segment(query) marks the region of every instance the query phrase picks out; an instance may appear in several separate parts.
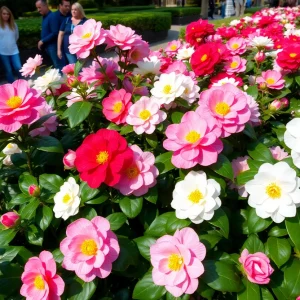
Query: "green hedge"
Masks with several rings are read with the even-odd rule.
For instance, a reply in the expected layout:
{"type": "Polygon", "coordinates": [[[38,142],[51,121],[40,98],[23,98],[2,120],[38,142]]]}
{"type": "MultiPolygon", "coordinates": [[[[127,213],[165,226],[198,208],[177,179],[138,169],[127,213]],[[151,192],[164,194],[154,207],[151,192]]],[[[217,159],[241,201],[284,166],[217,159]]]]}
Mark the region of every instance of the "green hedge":
{"type": "Polygon", "coordinates": [[[200,15],[201,9],[200,7],[162,7],[160,8],[156,8],[156,9],[152,11],[156,13],[159,12],[168,12],[172,14],[172,17],[179,17],[191,15],[200,15]]]}

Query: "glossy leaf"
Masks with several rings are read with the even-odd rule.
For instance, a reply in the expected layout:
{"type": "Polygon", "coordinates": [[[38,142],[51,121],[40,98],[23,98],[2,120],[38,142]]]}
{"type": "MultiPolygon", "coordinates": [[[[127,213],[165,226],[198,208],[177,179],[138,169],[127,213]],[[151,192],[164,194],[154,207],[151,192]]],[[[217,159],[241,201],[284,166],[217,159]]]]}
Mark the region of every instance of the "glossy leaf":
{"type": "Polygon", "coordinates": [[[220,228],[220,232],[225,238],[228,238],[229,234],[229,220],[226,214],[222,208],[218,208],[214,213],[214,215],[212,219],[208,221],[211,224],[220,228]]]}
{"type": "Polygon", "coordinates": [[[266,244],[267,246],[267,250],[269,254],[269,256],[275,263],[279,268],[285,263],[289,260],[291,253],[291,247],[287,239],[273,237],[269,237],[266,244]]]}
{"type": "Polygon", "coordinates": [[[89,115],[92,107],[92,103],[85,101],[82,101],[74,103],[63,113],[63,118],[68,118],[68,121],[71,129],[82,123],[89,115]]]}
{"type": "Polygon", "coordinates": [[[115,230],[117,230],[126,222],[127,218],[125,214],[120,212],[118,213],[114,213],[107,216],[106,218],[110,223],[110,229],[114,231],[115,230]]]}
{"type": "Polygon", "coordinates": [[[122,211],[128,218],[134,218],[141,212],[143,205],[143,199],[142,197],[138,198],[131,197],[125,197],[121,199],[119,203],[122,211]]]}

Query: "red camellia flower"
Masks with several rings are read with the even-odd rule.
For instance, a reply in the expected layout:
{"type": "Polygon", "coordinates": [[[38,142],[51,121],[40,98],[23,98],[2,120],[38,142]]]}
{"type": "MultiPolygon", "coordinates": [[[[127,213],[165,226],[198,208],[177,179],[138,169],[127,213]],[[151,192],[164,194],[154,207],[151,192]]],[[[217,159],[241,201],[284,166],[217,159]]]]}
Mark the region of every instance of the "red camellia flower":
{"type": "Polygon", "coordinates": [[[200,46],[199,46],[193,54],[192,53],[191,60],[191,66],[196,75],[199,76],[205,75],[213,73],[215,65],[219,62],[221,57],[220,53],[217,48],[214,44],[204,44],[200,46]]]}
{"type": "Polygon", "coordinates": [[[204,42],[204,38],[209,35],[215,34],[214,25],[208,23],[208,21],[200,19],[200,20],[191,23],[187,26],[186,31],[186,41],[192,45],[192,46],[196,46],[204,42]]]}
{"type": "Polygon", "coordinates": [[[91,188],[98,188],[103,182],[110,186],[116,185],[120,179],[120,175],[123,165],[126,160],[133,160],[133,152],[127,145],[126,139],[120,135],[117,131],[106,129],[100,129],[97,133],[91,134],[85,138],[83,142],[76,152],[75,166],[80,174],[80,178],[84,181],[86,181],[91,188]]]}
{"type": "Polygon", "coordinates": [[[284,69],[295,71],[295,70],[299,69],[300,65],[300,44],[292,44],[285,46],[282,51],[278,53],[276,61],[279,66],[284,69]]]}

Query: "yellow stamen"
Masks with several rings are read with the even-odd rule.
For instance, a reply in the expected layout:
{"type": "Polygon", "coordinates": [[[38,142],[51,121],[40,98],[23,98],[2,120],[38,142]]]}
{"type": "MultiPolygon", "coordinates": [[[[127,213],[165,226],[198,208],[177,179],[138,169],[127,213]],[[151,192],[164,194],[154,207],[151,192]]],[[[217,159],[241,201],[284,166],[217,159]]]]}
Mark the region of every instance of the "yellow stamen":
{"type": "Polygon", "coordinates": [[[92,239],[87,239],[82,243],[80,248],[82,253],[89,256],[96,255],[98,249],[97,246],[96,242],[92,239]]]}
{"type": "Polygon", "coordinates": [[[183,257],[177,254],[171,254],[168,258],[168,266],[170,270],[175,271],[179,271],[181,268],[184,262],[183,257]]]}
{"type": "Polygon", "coordinates": [[[294,58],[298,55],[295,53],[290,53],[289,56],[292,58],[294,58]]]}
{"type": "Polygon", "coordinates": [[[96,157],[96,161],[100,164],[102,164],[106,163],[109,157],[109,155],[107,151],[100,151],[98,155],[96,157]]]}
{"type": "Polygon", "coordinates": [[[63,201],[63,203],[67,204],[71,198],[72,197],[68,194],[65,194],[62,201],[63,201]]]}
{"type": "Polygon", "coordinates": [[[235,43],[233,44],[232,44],[231,48],[235,50],[238,48],[239,48],[239,44],[235,43]]]}
{"type": "Polygon", "coordinates": [[[41,275],[39,275],[35,277],[34,284],[35,288],[39,290],[44,290],[45,288],[45,283],[41,275]]]}
{"type": "Polygon", "coordinates": [[[82,39],[86,39],[91,37],[92,33],[87,33],[83,35],[82,34],[82,39]]]}
{"type": "Polygon", "coordinates": [[[117,102],[113,105],[113,112],[118,113],[122,110],[123,105],[122,102],[119,101],[117,102]]]}
{"type": "Polygon", "coordinates": [[[266,188],[266,192],[269,197],[273,199],[280,198],[281,196],[281,189],[276,183],[273,183],[269,184],[266,188]]]}
{"type": "Polygon", "coordinates": [[[216,114],[217,112],[220,115],[225,116],[230,111],[230,107],[227,103],[223,102],[219,102],[215,107],[216,114]]]}
{"type": "Polygon", "coordinates": [[[130,167],[125,171],[126,176],[130,179],[132,179],[136,178],[139,174],[140,172],[136,165],[134,165],[130,167]]]}
{"type": "Polygon", "coordinates": [[[147,120],[151,115],[150,111],[148,110],[143,110],[139,113],[139,117],[143,120],[147,120]]]}
{"type": "Polygon", "coordinates": [[[164,85],[163,92],[165,94],[169,94],[172,88],[172,86],[170,85],[166,85],[165,87],[164,85]]]}
{"type": "Polygon", "coordinates": [[[6,101],[7,106],[8,106],[13,109],[17,108],[22,104],[22,100],[21,98],[17,96],[14,96],[10,98],[6,101]]]}
{"type": "Polygon", "coordinates": [[[236,68],[238,66],[238,62],[234,61],[230,64],[231,69],[232,68],[236,68]]]}
{"type": "Polygon", "coordinates": [[[206,61],[208,57],[207,54],[205,54],[201,57],[200,61],[201,59],[201,63],[202,62],[206,61]]]}
{"type": "Polygon", "coordinates": [[[203,194],[198,190],[200,189],[197,189],[195,190],[189,194],[188,198],[191,202],[195,203],[199,203],[203,198],[203,194]]]}
{"type": "Polygon", "coordinates": [[[269,84],[270,85],[275,83],[275,80],[272,78],[267,78],[266,80],[267,84],[269,84]]]}
{"type": "Polygon", "coordinates": [[[201,135],[197,132],[193,130],[191,131],[187,134],[185,138],[188,142],[192,143],[196,143],[201,137],[201,135]]]}
{"type": "Polygon", "coordinates": [[[173,45],[170,46],[170,48],[173,52],[174,51],[177,49],[177,46],[173,44],[173,45]]]}

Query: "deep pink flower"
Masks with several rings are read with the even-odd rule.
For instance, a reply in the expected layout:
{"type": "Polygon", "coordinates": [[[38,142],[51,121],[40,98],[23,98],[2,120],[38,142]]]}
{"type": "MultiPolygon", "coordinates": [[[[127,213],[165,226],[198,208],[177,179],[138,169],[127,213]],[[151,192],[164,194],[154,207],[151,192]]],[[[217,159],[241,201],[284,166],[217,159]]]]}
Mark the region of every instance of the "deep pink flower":
{"type": "Polygon", "coordinates": [[[147,42],[143,40],[137,40],[129,52],[128,56],[128,60],[132,63],[136,63],[143,60],[144,58],[148,57],[150,52],[150,48],[148,42],[147,42]]]}
{"type": "Polygon", "coordinates": [[[193,111],[191,111],[184,114],[180,124],[172,124],[167,127],[166,132],[167,139],[163,143],[164,148],[170,151],[174,151],[172,158],[172,164],[178,168],[188,169],[193,167],[198,164],[205,166],[211,165],[217,161],[218,155],[222,150],[223,146],[221,140],[219,138],[221,131],[216,125],[214,118],[207,118],[207,119],[193,111]]]}
{"type": "Polygon", "coordinates": [[[135,34],[135,31],[128,27],[119,24],[115,26],[111,25],[109,30],[106,30],[107,35],[106,38],[107,47],[105,48],[118,47],[122,50],[131,50],[135,45],[138,41],[142,39],[139,35],[135,34]]]}
{"type": "Polygon", "coordinates": [[[175,232],[174,236],[166,235],[158,239],[155,244],[150,246],[151,264],[153,265],[152,276],[153,280],[156,285],[165,286],[166,290],[175,297],[179,297],[183,294],[193,294],[196,290],[198,286],[198,278],[204,273],[204,267],[202,262],[206,254],[206,248],[199,240],[199,238],[195,231],[191,228],[184,228],[175,232]]]}
{"type": "Polygon", "coordinates": [[[26,80],[18,80],[11,84],[5,84],[0,86],[0,130],[7,132],[12,133],[20,129],[23,124],[30,124],[36,121],[39,117],[39,111],[41,107],[45,104],[45,101],[35,89],[29,88],[28,84],[26,80]]]}
{"type": "Polygon", "coordinates": [[[60,276],[56,274],[56,264],[52,254],[48,251],[42,251],[38,257],[31,257],[25,265],[24,271],[21,277],[23,284],[19,293],[27,299],[41,300],[45,300],[49,299],[56,300],[62,299],[60,297],[63,293],[65,286],[64,282],[60,276]]]}
{"type": "Polygon", "coordinates": [[[201,105],[197,108],[196,112],[204,118],[209,117],[213,117],[216,121],[218,126],[222,129],[222,133],[221,137],[227,137],[236,132],[241,132],[244,128],[246,123],[249,121],[251,114],[247,101],[247,96],[239,89],[231,84],[226,84],[221,87],[213,87],[208,90],[206,90],[200,94],[199,105],[201,105]]]}
{"type": "Polygon", "coordinates": [[[257,252],[253,254],[249,254],[249,251],[246,249],[244,249],[239,260],[243,267],[244,272],[245,272],[247,277],[250,282],[258,284],[267,284],[270,282],[270,278],[269,278],[273,272],[274,271],[270,264],[270,260],[269,259],[265,254],[261,252],[257,252]]]}
{"type": "Polygon", "coordinates": [[[274,147],[269,148],[270,151],[274,159],[278,160],[279,161],[284,159],[288,157],[289,155],[288,153],[283,150],[285,149],[283,149],[278,146],[274,147]]]}
{"type": "Polygon", "coordinates": [[[126,123],[126,118],[128,115],[128,111],[132,104],[131,100],[132,94],[128,93],[127,93],[125,89],[121,89],[119,90],[115,90],[111,91],[108,97],[104,98],[102,102],[103,108],[103,114],[105,115],[106,119],[119,125],[119,124],[126,123]]]}
{"type": "Polygon", "coordinates": [[[4,214],[0,217],[0,223],[4,226],[8,228],[11,228],[15,226],[20,217],[17,213],[13,212],[8,212],[4,214]]]}
{"type": "Polygon", "coordinates": [[[232,37],[226,44],[226,46],[232,55],[240,55],[246,52],[247,48],[246,50],[247,45],[246,40],[242,38],[236,37],[232,37]]]}
{"type": "Polygon", "coordinates": [[[102,27],[102,22],[97,22],[93,19],[88,19],[84,24],[75,26],[73,33],[70,35],[69,40],[70,43],[69,48],[70,53],[76,54],[78,58],[87,58],[90,54],[91,50],[92,50],[97,46],[102,44],[105,42],[106,32],[102,27]]]}
{"type": "Polygon", "coordinates": [[[30,76],[30,77],[34,75],[35,73],[36,68],[42,64],[43,59],[41,55],[37,54],[34,58],[28,58],[26,62],[22,67],[20,70],[21,75],[25,77],[30,76]]]}
{"type": "Polygon", "coordinates": [[[40,188],[36,185],[33,184],[28,187],[28,191],[29,195],[33,196],[34,197],[38,197],[40,194],[40,188]]]}
{"type": "Polygon", "coordinates": [[[69,149],[67,153],[64,155],[63,160],[64,168],[67,169],[71,169],[75,168],[75,164],[74,164],[76,157],[76,152],[72,150],[69,149]]]}
{"type": "Polygon", "coordinates": [[[240,73],[245,71],[246,70],[246,66],[247,60],[240,57],[240,56],[237,55],[230,58],[225,65],[225,69],[228,74],[240,73]]]}
{"type": "Polygon", "coordinates": [[[260,51],[254,56],[255,61],[259,62],[257,63],[262,63],[266,58],[266,56],[264,52],[260,51]]]}
{"type": "Polygon", "coordinates": [[[62,267],[71,271],[75,271],[76,275],[84,281],[89,282],[97,277],[102,278],[106,278],[111,273],[112,267],[112,263],[118,258],[120,250],[118,241],[116,236],[110,229],[110,223],[104,217],[96,216],[91,221],[81,218],[68,225],[66,232],[67,237],[63,239],[60,245],[60,249],[64,256],[62,267]]]}
{"type": "Polygon", "coordinates": [[[285,80],[282,77],[281,73],[277,71],[273,70],[269,70],[265,72],[262,72],[262,76],[258,77],[256,80],[256,82],[260,84],[265,83],[268,88],[272,89],[276,89],[278,90],[284,88],[285,84],[285,80]]]}
{"type": "Polygon", "coordinates": [[[150,188],[156,185],[156,178],[159,174],[158,169],[154,166],[155,160],[154,155],[150,152],[144,152],[136,145],[129,146],[133,152],[133,157],[132,161],[129,161],[123,166],[120,180],[118,184],[113,188],[119,189],[123,195],[128,195],[132,194],[136,196],[140,196],[146,194],[150,188]]]}

